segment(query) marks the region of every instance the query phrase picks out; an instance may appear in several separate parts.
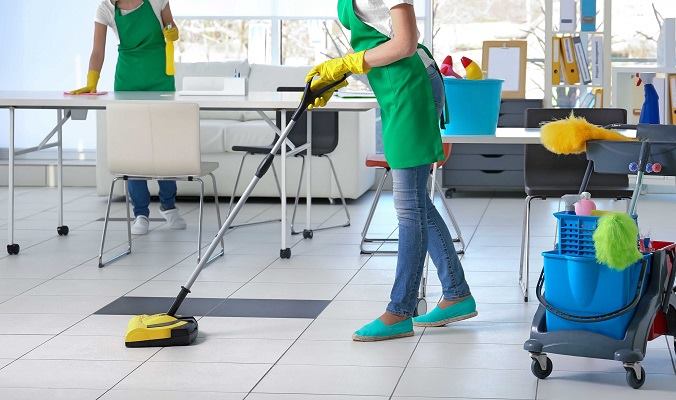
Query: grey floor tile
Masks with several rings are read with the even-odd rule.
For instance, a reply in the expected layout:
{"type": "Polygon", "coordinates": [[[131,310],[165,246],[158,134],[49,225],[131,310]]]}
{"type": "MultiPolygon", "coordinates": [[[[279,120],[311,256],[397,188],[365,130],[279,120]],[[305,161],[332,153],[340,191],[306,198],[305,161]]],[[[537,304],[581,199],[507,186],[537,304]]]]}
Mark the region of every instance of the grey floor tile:
{"type": "Polygon", "coordinates": [[[146,390],[140,389],[128,390],[112,389],[99,399],[104,400],[183,400],[187,399],[212,400],[242,400],[248,393],[227,393],[219,392],[197,391],[146,390]]]}
{"type": "Polygon", "coordinates": [[[35,388],[0,388],[0,398],[10,400],[39,400],[43,399],[56,400],[89,400],[96,399],[102,395],[105,391],[104,389],[83,389],[67,388],[59,389],[47,388],[43,389],[35,388]]]}
{"type": "MultiPolygon", "coordinates": [[[[97,311],[96,314],[115,315],[130,315],[166,313],[172,305],[175,299],[174,297],[140,297],[126,296],[116,299],[97,311]]],[[[203,316],[225,300],[221,298],[192,298],[188,297],[184,301],[178,311],[179,315],[203,316]]]]}
{"type": "Polygon", "coordinates": [[[316,318],[328,305],[330,301],[318,300],[293,300],[277,299],[273,300],[265,299],[241,299],[229,298],[210,312],[207,316],[214,317],[220,316],[225,317],[280,318],[316,318]]]}

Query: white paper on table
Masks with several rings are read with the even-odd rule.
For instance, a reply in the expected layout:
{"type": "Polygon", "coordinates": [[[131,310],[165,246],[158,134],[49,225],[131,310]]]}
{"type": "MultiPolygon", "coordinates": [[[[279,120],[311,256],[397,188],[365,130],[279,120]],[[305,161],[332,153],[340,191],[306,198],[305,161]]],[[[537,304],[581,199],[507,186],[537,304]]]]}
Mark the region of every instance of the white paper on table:
{"type": "Polygon", "coordinates": [[[487,77],[491,79],[499,79],[504,80],[502,87],[502,91],[518,91],[520,86],[520,77],[521,59],[520,48],[516,47],[490,47],[488,55],[488,66],[487,77]]]}

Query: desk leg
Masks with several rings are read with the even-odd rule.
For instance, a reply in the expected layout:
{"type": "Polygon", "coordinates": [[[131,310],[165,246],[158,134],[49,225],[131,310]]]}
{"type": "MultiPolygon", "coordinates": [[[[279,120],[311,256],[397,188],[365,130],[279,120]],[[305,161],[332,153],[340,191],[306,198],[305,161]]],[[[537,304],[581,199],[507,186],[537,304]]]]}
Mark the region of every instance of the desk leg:
{"type": "MultiPolygon", "coordinates": [[[[281,235],[280,258],[285,259],[291,258],[291,249],[287,247],[287,215],[286,186],[286,143],[282,143],[280,152],[281,172],[280,182],[282,195],[280,201],[281,199],[281,235]]],[[[286,111],[282,109],[281,116],[281,130],[283,131],[287,125],[286,111]]]]}
{"type": "Polygon", "coordinates": [[[15,145],[14,141],[15,137],[15,109],[12,107],[9,108],[9,146],[8,175],[8,239],[7,250],[8,254],[13,255],[18,254],[20,249],[19,245],[14,243],[14,167],[15,145]]]}
{"type": "Polygon", "coordinates": [[[311,210],[312,196],[311,194],[312,170],[312,117],[313,113],[308,110],[307,113],[307,127],[306,131],[307,135],[306,142],[308,146],[307,154],[306,183],[306,218],[305,229],[302,236],[306,239],[312,238],[313,234],[311,222],[311,210]]]}
{"type": "Polygon", "coordinates": [[[69,228],[63,224],[63,141],[62,137],[63,129],[63,116],[64,114],[62,109],[57,109],[57,124],[58,128],[57,135],[57,177],[58,199],[58,219],[57,232],[59,236],[64,236],[68,234],[69,228]]]}

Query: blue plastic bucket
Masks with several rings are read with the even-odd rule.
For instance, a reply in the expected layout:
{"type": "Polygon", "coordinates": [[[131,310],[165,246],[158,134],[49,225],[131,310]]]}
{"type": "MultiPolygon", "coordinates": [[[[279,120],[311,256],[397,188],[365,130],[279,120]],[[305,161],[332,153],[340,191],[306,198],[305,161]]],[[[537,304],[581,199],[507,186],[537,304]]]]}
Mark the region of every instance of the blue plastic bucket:
{"type": "Polygon", "coordinates": [[[501,100],[502,80],[493,79],[475,80],[444,78],[445,92],[449,113],[445,130],[445,134],[452,135],[494,135],[497,127],[501,100]]]}
{"type": "MultiPolygon", "coordinates": [[[[544,252],[545,300],[552,306],[566,313],[581,316],[603,315],[621,309],[631,303],[634,298],[642,267],[641,260],[623,271],[617,271],[596,262],[594,258],[573,256],[560,254],[556,251],[544,252]]],[[[546,312],[547,331],[581,330],[594,332],[617,339],[623,339],[628,325],[636,310],[629,310],[627,313],[605,321],[597,322],[579,322],[568,320],[549,311],[546,312]]],[[[649,267],[651,254],[643,256],[649,267]]],[[[646,272],[646,283],[649,268],[646,272]]]]}

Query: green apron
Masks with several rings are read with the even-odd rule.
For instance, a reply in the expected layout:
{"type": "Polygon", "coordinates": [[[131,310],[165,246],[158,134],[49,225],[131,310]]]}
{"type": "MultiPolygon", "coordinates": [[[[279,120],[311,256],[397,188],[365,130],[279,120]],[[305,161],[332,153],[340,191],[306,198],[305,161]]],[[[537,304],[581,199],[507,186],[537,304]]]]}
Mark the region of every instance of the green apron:
{"type": "Polygon", "coordinates": [[[115,20],[120,42],[118,49],[118,58],[115,75],[114,91],[175,91],[174,77],[166,75],[166,65],[165,42],[161,26],[148,0],[144,0],[140,8],[126,15],[122,15],[119,8],[115,6],[115,20]]]}
{"type": "MultiPolygon", "coordinates": [[[[431,84],[425,67],[417,52],[412,56],[382,67],[374,67],[366,74],[380,106],[385,156],[391,168],[400,169],[430,164],[444,159],[438,116],[433,96],[431,84]]],[[[351,45],[355,52],[371,49],[391,39],[360,20],[355,13],[352,0],[338,0],[338,16],[342,25],[351,32],[351,45]]],[[[419,45],[428,53],[427,49],[419,45]]]]}

